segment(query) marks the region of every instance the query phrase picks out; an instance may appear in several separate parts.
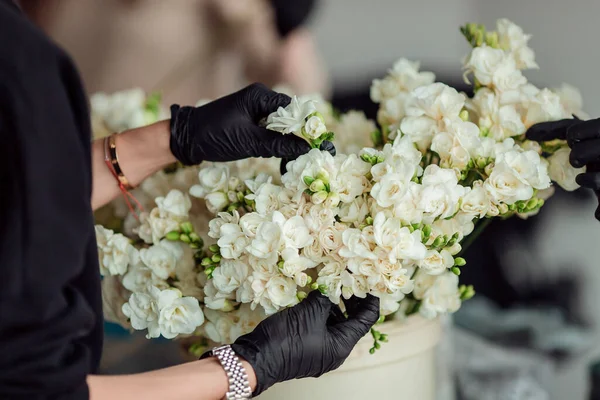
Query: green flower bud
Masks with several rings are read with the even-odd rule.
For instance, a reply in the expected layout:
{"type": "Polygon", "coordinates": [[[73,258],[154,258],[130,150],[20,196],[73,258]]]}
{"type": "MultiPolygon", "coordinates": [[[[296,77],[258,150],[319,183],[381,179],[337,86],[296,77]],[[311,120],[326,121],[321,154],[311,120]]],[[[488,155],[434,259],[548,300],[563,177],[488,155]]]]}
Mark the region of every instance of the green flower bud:
{"type": "Polygon", "coordinates": [[[322,183],[328,184],[329,182],[329,174],[326,170],[322,169],[321,169],[319,173],[317,174],[316,178],[324,182],[322,183]]]}
{"type": "Polygon", "coordinates": [[[374,221],[374,220],[371,216],[367,216],[365,220],[365,223],[368,225],[372,225],[374,221]]]}
{"type": "Polygon", "coordinates": [[[177,231],[172,231],[168,233],[167,232],[166,238],[171,241],[178,241],[180,236],[180,233],[177,231]]]}
{"type": "Polygon", "coordinates": [[[385,161],[385,157],[382,155],[378,155],[376,159],[376,163],[381,163],[385,161]]]}
{"type": "Polygon", "coordinates": [[[434,240],[432,247],[440,247],[445,241],[443,236],[441,235],[434,240]]]}
{"type": "Polygon", "coordinates": [[[487,160],[483,157],[478,157],[476,160],[476,166],[481,169],[484,169],[487,164],[487,160]]]}
{"type": "Polygon", "coordinates": [[[376,323],[377,324],[382,324],[385,320],[385,316],[381,315],[376,323]]]}
{"type": "Polygon", "coordinates": [[[461,272],[459,268],[455,266],[456,267],[452,267],[451,270],[455,275],[460,276],[461,272]]]}
{"type": "Polygon", "coordinates": [[[321,284],[323,285],[318,285],[318,289],[322,294],[326,294],[327,292],[327,285],[321,284]]]}
{"type": "Polygon", "coordinates": [[[372,328],[371,333],[373,337],[376,341],[379,341],[381,337],[381,333],[380,332],[373,329],[372,328]]]}
{"type": "Polygon", "coordinates": [[[464,258],[460,257],[456,257],[454,260],[454,265],[460,267],[466,265],[466,260],[464,258]]]}
{"type": "Polygon", "coordinates": [[[212,260],[208,257],[206,257],[202,259],[201,264],[202,266],[206,267],[211,265],[212,264],[212,260]]]}
{"type": "Polygon", "coordinates": [[[311,184],[309,188],[312,192],[317,192],[324,191],[325,189],[325,184],[322,180],[318,179],[315,179],[311,184]]]}
{"type": "Polygon", "coordinates": [[[193,242],[191,243],[189,243],[190,248],[194,249],[198,249],[200,248],[198,244],[193,242]]]}
{"type": "Polygon", "coordinates": [[[537,208],[538,202],[539,201],[535,198],[532,198],[527,202],[526,207],[527,210],[531,211],[537,208]]]}
{"type": "Polygon", "coordinates": [[[387,343],[388,341],[388,335],[386,334],[381,334],[380,339],[381,342],[387,343]]]}
{"type": "Polygon", "coordinates": [[[317,290],[319,286],[317,282],[315,282],[311,284],[310,287],[313,290],[317,290]]]}
{"type": "Polygon", "coordinates": [[[425,225],[424,227],[423,225],[422,232],[424,233],[425,237],[429,237],[431,235],[432,229],[431,225],[425,225]]]}
{"type": "Polygon", "coordinates": [[[315,204],[320,204],[324,202],[327,198],[328,197],[328,193],[324,191],[319,191],[321,192],[314,193],[311,197],[311,202],[315,204]]]}
{"type": "Polygon", "coordinates": [[[231,213],[232,212],[236,210],[240,207],[239,203],[232,203],[234,204],[230,204],[227,208],[227,212],[231,213]]]}
{"type": "Polygon", "coordinates": [[[237,192],[237,200],[239,203],[243,203],[245,199],[245,197],[243,193],[241,192],[237,192]]]}
{"type": "Polygon", "coordinates": [[[463,109],[460,113],[459,115],[460,119],[464,121],[468,121],[469,119],[469,114],[467,110],[465,109],[463,109]]]}
{"type": "Polygon", "coordinates": [[[375,342],[374,345],[375,349],[379,350],[381,348],[381,344],[379,342],[375,342]]]}
{"type": "Polygon", "coordinates": [[[316,180],[312,177],[308,176],[304,176],[303,179],[304,183],[308,186],[309,186],[316,180]]]}
{"type": "Polygon", "coordinates": [[[215,254],[211,257],[211,261],[214,263],[219,263],[221,260],[221,256],[219,254],[215,254]]]}
{"type": "Polygon", "coordinates": [[[278,267],[280,270],[283,269],[284,265],[284,261],[282,260],[283,261],[279,261],[277,265],[278,265],[278,267]]]}
{"type": "Polygon", "coordinates": [[[186,234],[189,234],[194,230],[192,224],[188,221],[189,222],[185,222],[180,225],[181,230],[186,234]]]}
{"type": "Polygon", "coordinates": [[[372,356],[375,352],[377,350],[373,347],[369,349],[369,352],[372,356]]]}
{"type": "Polygon", "coordinates": [[[373,164],[374,164],[373,159],[373,157],[368,154],[365,153],[360,156],[361,160],[362,160],[368,163],[373,164]]]}
{"type": "Polygon", "coordinates": [[[304,300],[307,296],[307,293],[305,292],[300,291],[298,292],[297,293],[297,297],[299,301],[300,301],[304,300]]]}
{"type": "Polygon", "coordinates": [[[197,233],[193,232],[192,231],[189,235],[190,239],[194,242],[200,242],[202,240],[197,233]]]}
{"type": "Polygon", "coordinates": [[[209,250],[213,253],[218,253],[220,250],[218,245],[216,244],[212,244],[214,245],[209,246],[209,250]]]}
{"type": "Polygon", "coordinates": [[[487,32],[486,34],[485,41],[488,46],[495,48],[499,48],[499,42],[498,33],[496,32],[487,32]]]}
{"type": "Polygon", "coordinates": [[[545,204],[545,200],[543,199],[538,199],[538,203],[537,204],[538,208],[540,208],[545,204]]]}
{"type": "Polygon", "coordinates": [[[186,234],[181,233],[179,238],[180,240],[181,241],[185,243],[191,243],[191,241],[190,237],[186,234]]]}

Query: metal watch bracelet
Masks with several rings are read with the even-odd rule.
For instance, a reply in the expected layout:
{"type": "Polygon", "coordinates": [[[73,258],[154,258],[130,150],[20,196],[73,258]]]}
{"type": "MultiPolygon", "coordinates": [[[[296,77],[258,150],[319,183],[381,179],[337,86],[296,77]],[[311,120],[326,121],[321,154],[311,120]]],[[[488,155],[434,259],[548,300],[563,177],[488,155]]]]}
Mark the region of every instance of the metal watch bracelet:
{"type": "Polygon", "coordinates": [[[229,390],[225,396],[225,400],[233,400],[252,399],[252,391],[249,383],[248,376],[244,368],[239,359],[233,350],[228,344],[223,346],[214,348],[211,352],[213,356],[216,356],[228,376],[229,390]]]}

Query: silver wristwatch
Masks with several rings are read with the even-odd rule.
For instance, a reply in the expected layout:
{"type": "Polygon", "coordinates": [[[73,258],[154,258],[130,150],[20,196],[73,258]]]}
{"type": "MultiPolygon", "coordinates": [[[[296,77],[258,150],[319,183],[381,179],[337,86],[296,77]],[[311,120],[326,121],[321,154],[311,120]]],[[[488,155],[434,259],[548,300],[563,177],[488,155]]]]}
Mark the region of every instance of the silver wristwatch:
{"type": "Polygon", "coordinates": [[[225,345],[223,346],[214,348],[210,352],[212,356],[216,356],[224,369],[227,375],[229,383],[229,390],[225,396],[225,400],[252,399],[252,391],[249,383],[248,376],[242,364],[230,345],[225,345]]]}

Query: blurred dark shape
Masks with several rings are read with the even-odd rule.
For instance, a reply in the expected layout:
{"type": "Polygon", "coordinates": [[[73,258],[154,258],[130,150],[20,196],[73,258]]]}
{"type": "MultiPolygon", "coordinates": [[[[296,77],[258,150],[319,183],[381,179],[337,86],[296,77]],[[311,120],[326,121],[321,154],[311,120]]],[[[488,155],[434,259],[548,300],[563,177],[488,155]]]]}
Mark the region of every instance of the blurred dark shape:
{"type": "Polygon", "coordinates": [[[591,365],[589,369],[590,391],[589,395],[588,400],[600,400],[600,360],[591,365]]]}
{"type": "Polygon", "coordinates": [[[317,5],[317,0],[269,0],[275,13],[276,25],[277,31],[282,38],[286,36],[300,26],[305,24],[317,5]]]}

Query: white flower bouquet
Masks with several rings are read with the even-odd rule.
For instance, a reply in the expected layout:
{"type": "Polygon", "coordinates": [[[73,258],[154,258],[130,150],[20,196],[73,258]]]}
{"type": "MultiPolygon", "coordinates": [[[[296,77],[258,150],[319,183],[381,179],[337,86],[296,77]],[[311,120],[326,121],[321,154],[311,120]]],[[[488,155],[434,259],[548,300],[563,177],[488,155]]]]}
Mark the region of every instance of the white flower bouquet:
{"type": "MultiPolygon", "coordinates": [[[[147,180],[135,193],[151,212],[142,215],[140,224],[121,210],[121,234],[98,225],[97,234],[107,319],[134,329],[147,331],[147,337],[193,337],[197,344],[192,350],[201,351],[207,340],[226,344],[252,329],[267,316],[302,301],[310,290],[319,290],[344,310],[344,299],[371,294],[381,299],[381,319],[419,314],[428,318],[458,310],[462,302],[475,294],[472,287],[459,284],[460,269],[467,263],[460,253],[492,217],[534,216],[552,193],[551,180],[570,191],[577,187],[573,179],[578,172],[568,164],[569,149],[564,142],[540,144],[526,140],[525,132],[532,124],[581,115],[581,100],[570,86],[557,91],[537,88],[528,83],[521,70],[536,67],[533,51],[527,46],[529,38],[517,25],[501,19],[493,33],[470,23],[461,30],[473,48],[464,63],[465,78],[473,80],[475,95],[471,98],[442,83],[436,83],[433,73],[419,71],[419,64],[402,59],[396,63],[385,78],[372,82],[371,97],[379,105],[378,126],[357,111],[337,116],[331,106],[316,96],[295,97],[290,106],[275,111],[266,121],[267,128],[307,139],[314,149],[287,164],[287,173],[278,178],[278,160],[249,160],[166,171],[147,180]],[[339,152],[335,157],[318,149],[320,142],[333,139],[339,152]]],[[[373,328],[373,352],[388,338],[373,328]]]]}

